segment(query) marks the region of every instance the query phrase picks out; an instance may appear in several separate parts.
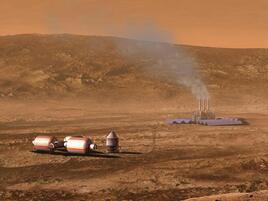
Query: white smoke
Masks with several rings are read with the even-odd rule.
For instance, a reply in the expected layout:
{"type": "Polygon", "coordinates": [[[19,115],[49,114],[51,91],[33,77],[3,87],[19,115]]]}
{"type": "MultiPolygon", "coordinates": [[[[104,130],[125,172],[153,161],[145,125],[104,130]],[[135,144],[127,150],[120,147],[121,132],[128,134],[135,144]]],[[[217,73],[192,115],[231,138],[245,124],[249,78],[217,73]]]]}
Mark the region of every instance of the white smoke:
{"type": "MultiPolygon", "coordinates": [[[[186,54],[180,46],[171,44],[172,39],[167,33],[159,29],[154,26],[147,26],[146,28],[142,27],[135,27],[135,30],[124,34],[125,36],[130,38],[137,39],[134,44],[132,42],[131,46],[128,41],[121,41],[117,42],[117,45],[121,54],[128,59],[134,60],[138,57],[147,58],[143,65],[146,71],[159,77],[185,86],[190,89],[193,95],[198,99],[203,98],[209,98],[209,94],[206,86],[201,79],[197,70],[198,68],[198,64],[193,57],[186,54]]],[[[133,30],[133,26],[132,29],[127,29],[127,31],[133,30]]]]}

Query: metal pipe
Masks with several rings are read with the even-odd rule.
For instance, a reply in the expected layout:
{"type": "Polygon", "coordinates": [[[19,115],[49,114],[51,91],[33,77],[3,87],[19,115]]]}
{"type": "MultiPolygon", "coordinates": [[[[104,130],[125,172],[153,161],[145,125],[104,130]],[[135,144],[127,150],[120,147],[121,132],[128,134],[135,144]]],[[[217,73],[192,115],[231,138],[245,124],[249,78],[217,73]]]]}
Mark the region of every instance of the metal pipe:
{"type": "Polygon", "coordinates": [[[199,100],[199,111],[201,111],[201,97],[199,100]]]}

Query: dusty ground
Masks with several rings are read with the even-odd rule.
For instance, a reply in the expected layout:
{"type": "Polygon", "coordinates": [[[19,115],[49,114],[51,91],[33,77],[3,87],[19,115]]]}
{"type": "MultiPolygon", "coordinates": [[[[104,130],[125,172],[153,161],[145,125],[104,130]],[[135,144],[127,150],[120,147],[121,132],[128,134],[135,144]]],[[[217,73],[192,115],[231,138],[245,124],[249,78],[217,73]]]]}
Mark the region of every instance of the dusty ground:
{"type": "Polygon", "coordinates": [[[185,200],[188,201],[225,201],[245,201],[243,200],[253,201],[264,200],[264,201],[268,200],[268,191],[266,190],[262,191],[247,193],[231,193],[219,195],[210,196],[206,196],[201,198],[192,198],[185,200]]]}
{"type": "Polygon", "coordinates": [[[268,169],[268,114],[241,113],[237,114],[230,112],[224,115],[247,118],[251,125],[245,126],[211,127],[192,125],[182,125],[172,126],[164,124],[167,118],[189,115],[176,112],[143,112],[139,111],[119,112],[110,110],[104,111],[94,111],[92,107],[67,106],[59,102],[58,106],[43,106],[38,109],[32,104],[27,106],[20,104],[14,105],[13,110],[4,107],[1,113],[0,136],[0,200],[118,200],[181,200],[196,197],[226,193],[250,192],[267,189],[268,183],[267,173],[268,169]],[[110,155],[104,153],[96,153],[89,156],[80,156],[61,154],[37,154],[30,151],[32,146],[31,142],[34,136],[41,134],[54,135],[60,138],[70,134],[79,134],[90,135],[99,146],[99,151],[104,152],[105,135],[113,129],[120,135],[121,153],[110,155]],[[35,112],[31,112],[31,107],[35,112]]]}
{"type": "Polygon", "coordinates": [[[50,200],[109,200],[113,201],[124,200],[182,200],[196,197],[214,195],[218,196],[202,198],[204,200],[258,200],[265,201],[268,187],[268,123],[268,49],[238,49],[197,47],[176,45],[178,52],[181,48],[198,62],[197,72],[208,88],[213,108],[218,116],[230,116],[246,118],[251,125],[235,127],[208,127],[193,125],[170,126],[165,124],[166,118],[187,117],[196,107],[196,100],[191,94],[191,90],[149,71],[155,62],[140,51],[139,42],[120,38],[91,36],[26,34],[22,35],[0,37],[0,200],[50,200]],[[69,155],[58,153],[53,155],[31,153],[33,137],[41,134],[54,135],[60,138],[72,134],[90,135],[99,146],[99,152],[88,156],[69,155]],[[104,148],[105,137],[113,129],[120,135],[121,154],[107,155],[104,148]],[[127,49],[139,53],[134,57],[128,58],[118,50],[118,43],[127,45],[127,49]],[[225,196],[217,195],[231,193],[225,196]]]}

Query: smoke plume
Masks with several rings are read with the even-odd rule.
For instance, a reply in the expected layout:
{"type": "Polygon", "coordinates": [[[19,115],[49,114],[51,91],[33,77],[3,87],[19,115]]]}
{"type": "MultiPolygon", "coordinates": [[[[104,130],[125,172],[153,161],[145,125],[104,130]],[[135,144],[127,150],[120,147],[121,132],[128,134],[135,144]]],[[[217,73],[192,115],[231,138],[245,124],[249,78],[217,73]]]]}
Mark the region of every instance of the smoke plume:
{"type": "Polygon", "coordinates": [[[128,32],[124,34],[126,37],[136,39],[134,46],[125,41],[120,41],[117,45],[121,54],[128,59],[134,60],[138,57],[146,58],[143,65],[146,71],[151,74],[160,78],[174,82],[178,84],[183,85],[190,89],[193,95],[198,99],[203,98],[209,98],[208,90],[207,90],[206,86],[201,79],[197,70],[198,68],[198,64],[193,57],[191,57],[184,52],[182,48],[177,45],[173,45],[171,42],[172,40],[169,35],[153,26],[146,26],[146,28],[136,27],[134,31],[128,32]]]}

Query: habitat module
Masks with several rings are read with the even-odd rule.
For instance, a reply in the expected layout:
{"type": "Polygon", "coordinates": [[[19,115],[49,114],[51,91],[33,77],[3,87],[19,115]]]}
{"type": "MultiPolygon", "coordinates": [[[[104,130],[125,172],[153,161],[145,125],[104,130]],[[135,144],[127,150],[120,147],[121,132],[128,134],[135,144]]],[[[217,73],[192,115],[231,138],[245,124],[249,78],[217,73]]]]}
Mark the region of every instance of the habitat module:
{"type": "Polygon", "coordinates": [[[32,142],[34,146],[33,147],[33,151],[38,152],[46,152],[53,153],[56,151],[67,151],[68,153],[75,154],[87,154],[91,151],[97,149],[97,145],[93,143],[91,139],[89,137],[85,136],[68,136],[63,139],[65,140],[58,140],[56,137],[52,136],[37,136],[32,142]]]}
{"type": "MultiPolygon", "coordinates": [[[[66,137],[62,140],[58,140],[56,137],[52,136],[38,136],[32,141],[33,145],[33,151],[36,152],[42,152],[53,153],[58,151],[59,152],[66,152],[72,154],[79,154],[86,155],[90,153],[90,152],[94,152],[97,148],[97,145],[92,141],[90,137],[86,136],[68,136],[66,137]]],[[[119,151],[119,139],[115,132],[113,131],[112,131],[107,135],[106,140],[106,151],[109,153],[118,153],[119,151]]]]}
{"type": "Polygon", "coordinates": [[[170,124],[197,124],[211,126],[218,126],[237,125],[244,125],[248,123],[243,119],[239,118],[216,118],[215,113],[211,111],[210,112],[209,104],[209,100],[207,99],[199,99],[199,106],[197,111],[193,112],[192,117],[190,118],[179,118],[171,119],[167,120],[167,123],[170,124]]]}

